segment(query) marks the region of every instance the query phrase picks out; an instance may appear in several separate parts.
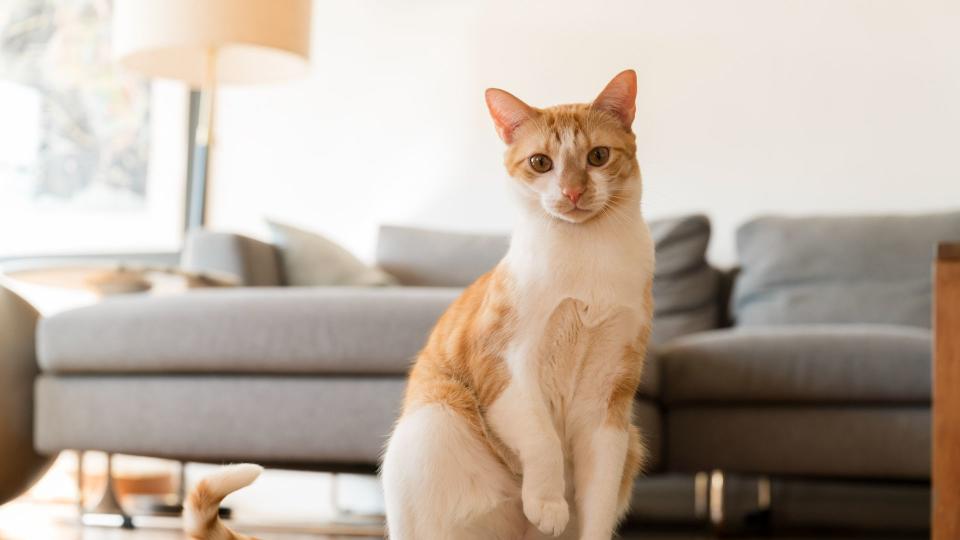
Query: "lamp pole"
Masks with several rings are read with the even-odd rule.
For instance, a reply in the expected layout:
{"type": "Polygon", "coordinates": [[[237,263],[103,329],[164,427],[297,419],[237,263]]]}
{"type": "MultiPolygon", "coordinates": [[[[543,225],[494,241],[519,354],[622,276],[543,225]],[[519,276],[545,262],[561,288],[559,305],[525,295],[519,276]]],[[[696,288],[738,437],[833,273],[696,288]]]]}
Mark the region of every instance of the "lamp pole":
{"type": "Polygon", "coordinates": [[[217,47],[209,47],[206,54],[204,81],[200,91],[200,99],[197,124],[194,135],[193,156],[193,167],[191,172],[190,189],[188,197],[187,220],[187,231],[205,226],[208,220],[208,200],[210,176],[210,158],[214,142],[214,116],[216,103],[217,83],[217,47]]]}

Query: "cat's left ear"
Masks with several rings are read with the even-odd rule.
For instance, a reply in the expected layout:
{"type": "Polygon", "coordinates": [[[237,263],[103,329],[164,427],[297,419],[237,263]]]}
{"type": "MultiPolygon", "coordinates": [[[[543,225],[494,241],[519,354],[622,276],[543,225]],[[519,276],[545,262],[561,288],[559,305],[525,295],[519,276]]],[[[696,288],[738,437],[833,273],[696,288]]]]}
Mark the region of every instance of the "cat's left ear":
{"type": "Polygon", "coordinates": [[[599,110],[603,110],[614,114],[626,130],[630,131],[634,119],[636,108],[637,78],[635,70],[625,70],[614,77],[593,102],[592,107],[599,110]]]}

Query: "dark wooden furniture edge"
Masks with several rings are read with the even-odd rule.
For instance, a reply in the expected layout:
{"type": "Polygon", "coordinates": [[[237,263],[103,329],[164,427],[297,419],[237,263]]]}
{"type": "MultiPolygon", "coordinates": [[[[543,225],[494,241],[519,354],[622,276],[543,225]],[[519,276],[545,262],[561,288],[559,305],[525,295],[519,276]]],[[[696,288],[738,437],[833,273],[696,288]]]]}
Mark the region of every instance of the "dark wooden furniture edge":
{"type": "Polygon", "coordinates": [[[933,326],[934,331],[933,394],[932,505],[932,539],[937,540],[955,540],[960,538],[960,391],[960,286],[960,243],[945,243],[938,246],[934,270],[933,326]]]}
{"type": "Polygon", "coordinates": [[[942,242],[937,245],[937,261],[960,261],[960,241],[956,242],[942,242]]]}

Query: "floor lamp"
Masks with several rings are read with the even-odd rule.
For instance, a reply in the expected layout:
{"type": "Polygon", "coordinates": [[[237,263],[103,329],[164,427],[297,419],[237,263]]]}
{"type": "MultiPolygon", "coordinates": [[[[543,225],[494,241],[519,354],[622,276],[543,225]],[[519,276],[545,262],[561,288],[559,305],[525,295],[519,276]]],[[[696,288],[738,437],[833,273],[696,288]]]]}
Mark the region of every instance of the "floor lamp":
{"type": "Polygon", "coordinates": [[[200,91],[200,104],[193,148],[193,168],[190,175],[186,221],[189,230],[207,223],[211,157],[214,146],[214,118],[217,88],[221,84],[245,84],[269,82],[293,78],[306,72],[310,41],[311,0],[115,0],[112,43],[114,57],[122,65],[136,72],[152,77],[181,80],[200,91]]]}

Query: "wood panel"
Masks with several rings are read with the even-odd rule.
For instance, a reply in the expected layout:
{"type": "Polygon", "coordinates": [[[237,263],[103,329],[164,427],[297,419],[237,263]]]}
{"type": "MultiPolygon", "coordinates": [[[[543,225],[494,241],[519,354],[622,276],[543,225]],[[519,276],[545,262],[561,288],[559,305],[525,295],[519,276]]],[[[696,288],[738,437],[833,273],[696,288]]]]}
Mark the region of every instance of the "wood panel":
{"type": "Polygon", "coordinates": [[[933,493],[933,540],[960,540],[960,244],[940,244],[935,265],[934,333],[933,444],[933,467],[932,471],[933,493]]]}

